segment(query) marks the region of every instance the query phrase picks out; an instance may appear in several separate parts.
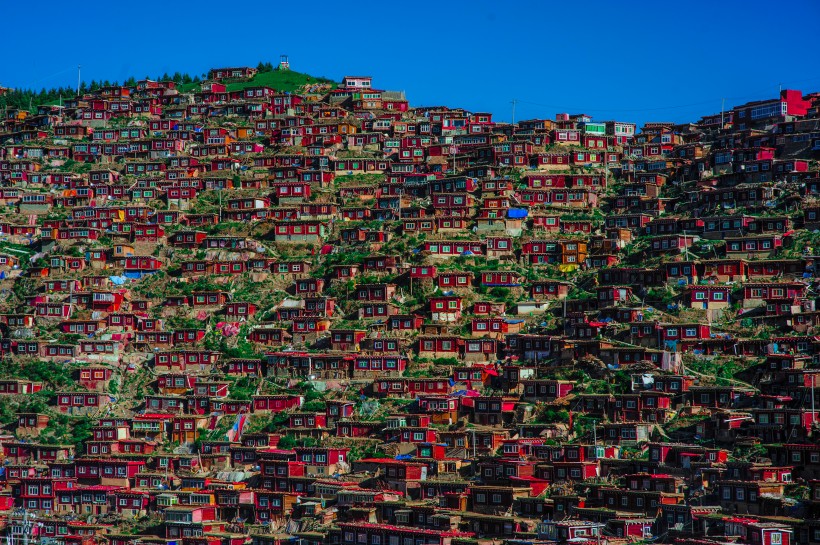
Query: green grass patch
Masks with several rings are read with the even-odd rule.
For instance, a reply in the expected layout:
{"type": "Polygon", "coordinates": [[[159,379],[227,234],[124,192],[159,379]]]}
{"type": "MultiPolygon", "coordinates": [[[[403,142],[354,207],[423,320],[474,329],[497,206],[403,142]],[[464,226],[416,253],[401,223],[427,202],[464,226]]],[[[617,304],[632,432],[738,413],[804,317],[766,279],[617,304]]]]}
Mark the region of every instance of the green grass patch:
{"type": "MultiPolygon", "coordinates": [[[[320,84],[329,84],[335,88],[338,83],[326,78],[310,76],[311,75],[290,70],[283,71],[275,70],[270,72],[257,73],[255,77],[248,81],[228,83],[226,86],[228,91],[236,91],[251,87],[265,86],[273,88],[279,91],[285,91],[290,92],[301,91],[306,86],[320,84]]],[[[190,83],[176,86],[179,91],[185,93],[194,91],[199,88],[200,83],[190,83]]]]}

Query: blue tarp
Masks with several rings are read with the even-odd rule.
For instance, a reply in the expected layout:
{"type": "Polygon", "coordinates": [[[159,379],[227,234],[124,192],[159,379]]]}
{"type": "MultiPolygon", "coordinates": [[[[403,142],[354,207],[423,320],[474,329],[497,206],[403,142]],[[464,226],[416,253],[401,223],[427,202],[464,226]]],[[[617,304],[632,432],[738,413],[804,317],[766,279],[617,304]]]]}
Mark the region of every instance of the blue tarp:
{"type": "MultiPolygon", "coordinates": [[[[126,283],[128,279],[126,276],[110,276],[109,279],[113,284],[118,285],[122,285],[126,283]]],[[[126,275],[128,274],[127,272],[126,275]]]]}
{"type": "Polygon", "coordinates": [[[522,219],[528,216],[528,209],[509,208],[507,212],[508,218],[515,219],[522,219]]]}

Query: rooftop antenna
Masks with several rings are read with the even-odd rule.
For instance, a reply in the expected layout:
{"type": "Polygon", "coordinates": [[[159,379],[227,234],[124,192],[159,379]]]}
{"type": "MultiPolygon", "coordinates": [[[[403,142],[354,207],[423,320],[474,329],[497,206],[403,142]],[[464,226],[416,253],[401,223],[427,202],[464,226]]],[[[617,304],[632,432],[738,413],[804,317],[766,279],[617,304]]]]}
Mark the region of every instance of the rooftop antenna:
{"type": "Polygon", "coordinates": [[[80,93],[81,77],[81,65],[78,65],[78,71],[77,90],[77,95],[79,98],[80,93]]]}

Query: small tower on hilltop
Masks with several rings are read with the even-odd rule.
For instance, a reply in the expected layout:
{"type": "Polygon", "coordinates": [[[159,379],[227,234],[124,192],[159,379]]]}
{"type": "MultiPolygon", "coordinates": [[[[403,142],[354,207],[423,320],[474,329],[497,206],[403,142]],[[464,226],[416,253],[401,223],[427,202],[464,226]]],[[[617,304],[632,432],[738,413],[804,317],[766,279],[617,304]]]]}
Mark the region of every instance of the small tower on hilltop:
{"type": "Polygon", "coordinates": [[[280,62],[277,70],[284,71],[290,70],[288,55],[282,54],[284,55],[280,55],[280,62]]]}

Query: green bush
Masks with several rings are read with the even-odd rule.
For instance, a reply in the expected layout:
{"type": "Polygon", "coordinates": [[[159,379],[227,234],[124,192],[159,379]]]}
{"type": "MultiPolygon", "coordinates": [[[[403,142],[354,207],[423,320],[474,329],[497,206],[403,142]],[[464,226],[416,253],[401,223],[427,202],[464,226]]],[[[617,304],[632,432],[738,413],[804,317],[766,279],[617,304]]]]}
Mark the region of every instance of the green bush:
{"type": "Polygon", "coordinates": [[[289,450],[297,446],[297,442],[296,438],[292,435],[288,434],[280,438],[278,443],[277,448],[285,450],[289,450]]]}
{"type": "Polygon", "coordinates": [[[326,410],[326,402],[322,400],[314,400],[305,402],[301,408],[304,412],[322,412],[326,410]]]}

